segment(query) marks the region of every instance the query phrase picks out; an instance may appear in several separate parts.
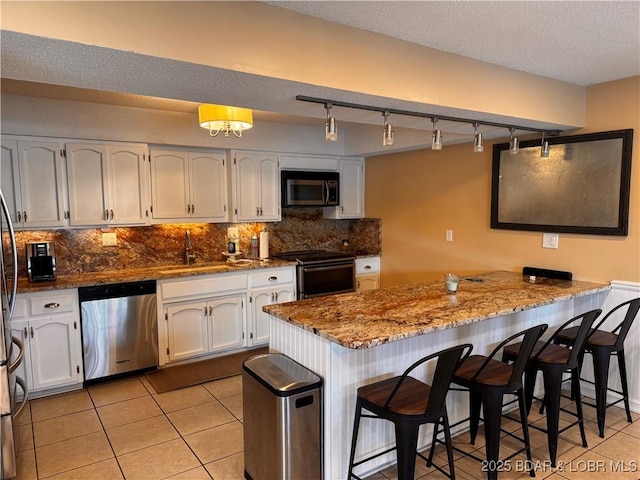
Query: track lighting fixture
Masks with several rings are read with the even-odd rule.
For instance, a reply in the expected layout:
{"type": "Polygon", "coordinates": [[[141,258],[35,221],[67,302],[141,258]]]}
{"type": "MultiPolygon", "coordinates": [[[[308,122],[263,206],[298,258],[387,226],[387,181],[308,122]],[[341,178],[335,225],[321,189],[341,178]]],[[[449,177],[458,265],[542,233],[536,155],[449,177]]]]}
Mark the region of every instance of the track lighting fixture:
{"type": "Polygon", "coordinates": [[[441,150],[442,148],[442,144],[443,140],[441,130],[435,128],[436,124],[439,120],[433,116],[431,120],[433,124],[432,139],[432,150],[441,150]]]}
{"type": "Polygon", "coordinates": [[[474,128],[474,136],[473,151],[476,153],[480,153],[484,151],[484,143],[482,133],[478,132],[478,129],[479,125],[477,122],[473,124],[474,128]]]}
{"type": "Polygon", "coordinates": [[[394,142],[394,132],[392,124],[388,122],[389,111],[385,111],[383,114],[384,121],[383,134],[383,146],[393,146],[394,142]]]}
{"type": "Polygon", "coordinates": [[[519,143],[518,138],[514,136],[514,130],[516,130],[512,127],[511,126],[510,131],[509,153],[510,154],[518,154],[519,152],[519,143]]]}
{"type": "MultiPolygon", "coordinates": [[[[472,119],[440,115],[435,115],[431,113],[411,111],[345,102],[306,96],[297,95],[296,100],[300,101],[323,104],[328,113],[325,128],[325,137],[327,141],[338,141],[338,129],[336,119],[330,115],[330,110],[334,106],[379,112],[384,116],[383,145],[388,146],[393,145],[394,139],[394,131],[392,125],[387,121],[390,114],[424,118],[430,118],[433,124],[432,131],[432,150],[442,150],[443,136],[441,130],[435,128],[438,120],[460,123],[468,123],[474,125],[474,152],[482,152],[484,148],[482,133],[478,132],[478,127],[482,125],[510,129],[510,143],[509,154],[515,154],[519,153],[519,141],[514,135],[517,126],[495,122],[487,121],[480,122],[472,119]]],[[[517,129],[521,131],[543,133],[543,140],[541,146],[541,156],[548,156],[548,141],[544,141],[545,134],[554,136],[559,135],[561,131],[518,125],[517,129]]]]}
{"type": "Polygon", "coordinates": [[[326,103],[325,107],[327,111],[327,118],[325,126],[325,137],[326,141],[332,141],[334,142],[338,140],[338,128],[335,117],[330,116],[330,111],[332,107],[332,103],[326,103]]]}
{"type": "Polygon", "coordinates": [[[544,132],[542,132],[541,145],[541,152],[540,156],[544,158],[548,158],[550,153],[549,145],[549,141],[545,140],[545,136],[544,132]]]}

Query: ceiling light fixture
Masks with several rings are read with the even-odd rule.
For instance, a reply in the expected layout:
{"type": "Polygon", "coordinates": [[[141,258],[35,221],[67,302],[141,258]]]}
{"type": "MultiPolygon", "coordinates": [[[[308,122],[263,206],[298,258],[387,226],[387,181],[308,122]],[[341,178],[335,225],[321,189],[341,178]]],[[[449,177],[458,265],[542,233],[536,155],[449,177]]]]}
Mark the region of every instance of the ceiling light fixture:
{"type": "Polygon", "coordinates": [[[394,142],[394,132],[392,124],[388,122],[389,111],[385,111],[383,114],[384,121],[383,134],[383,146],[393,146],[394,142]]]}
{"type": "Polygon", "coordinates": [[[511,126],[510,131],[509,153],[510,154],[518,154],[519,152],[519,143],[518,138],[514,136],[514,130],[516,130],[512,127],[511,126]]]}
{"type": "Polygon", "coordinates": [[[327,118],[325,126],[325,137],[326,141],[332,141],[334,142],[338,140],[338,128],[335,117],[330,116],[330,111],[332,107],[332,103],[326,103],[325,107],[327,111],[327,118]]]}
{"type": "Polygon", "coordinates": [[[228,106],[208,104],[201,104],[198,108],[200,126],[208,130],[211,137],[217,136],[220,132],[224,132],[225,138],[228,138],[231,132],[238,138],[242,136],[243,131],[252,128],[253,124],[253,119],[252,110],[243,108],[228,106]]]}
{"type": "Polygon", "coordinates": [[[483,137],[482,133],[478,132],[478,129],[479,125],[477,122],[473,124],[474,128],[474,144],[473,151],[476,153],[480,153],[484,151],[484,144],[483,137]]]}
{"type": "MultiPolygon", "coordinates": [[[[337,141],[337,125],[334,117],[330,117],[330,109],[334,106],[378,112],[382,113],[385,118],[385,131],[390,128],[393,139],[393,128],[386,121],[387,117],[391,114],[423,118],[430,118],[433,123],[432,149],[439,150],[442,148],[443,136],[440,129],[435,130],[435,123],[439,120],[458,123],[466,123],[474,125],[474,152],[480,152],[483,147],[482,134],[478,132],[476,137],[477,127],[482,125],[500,128],[506,128],[510,130],[512,142],[515,141],[516,149],[509,153],[517,153],[519,147],[518,146],[517,138],[513,138],[513,132],[516,128],[523,131],[541,133],[553,136],[560,135],[561,131],[556,129],[545,129],[521,125],[517,126],[495,122],[487,121],[479,121],[465,118],[439,115],[435,115],[431,113],[411,111],[398,109],[359,104],[320,98],[297,95],[295,100],[306,102],[323,104],[327,110],[326,137],[327,141],[337,141]]],[[[387,135],[386,134],[383,138],[383,144],[387,135]]]]}
{"type": "Polygon", "coordinates": [[[432,130],[432,150],[442,150],[442,141],[443,143],[442,133],[440,129],[436,129],[435,126],[438,121],[438,119],[432,116],[431,120],[433,125],[432,130]]]}
{"type": "Polygon", "coordinates": [[[546,133],[542,132],[541,145],[541,152],[540,156],[544,158],[548,158],[550,153],[549,145],[549,141],[545,140],[545,134],[546,133]]]}

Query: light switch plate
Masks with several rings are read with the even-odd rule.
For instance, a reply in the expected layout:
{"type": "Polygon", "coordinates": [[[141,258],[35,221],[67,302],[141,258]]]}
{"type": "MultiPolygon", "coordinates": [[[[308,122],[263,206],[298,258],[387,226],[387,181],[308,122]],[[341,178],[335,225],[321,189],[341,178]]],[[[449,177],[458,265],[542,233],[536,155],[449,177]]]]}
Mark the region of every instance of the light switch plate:
{"type": "Polygon", "coordinates": [[[453,231],[451,230],[446,230],[445,235],[446,241],[448,242],[452,242],[453,240],[453,231]]]}
{"type": "Polygon", "coordinates": [[[559,234],[555,233],[543,233],[543,238],[542,247],[545,248],[558,249],[559,238],[559,234]]]}
{"type": "Polygon", "coordinates": [[[111,233],[102,233],[102,245],[105,246],[117,246],[117,237],[115,232],[111,233]]]}

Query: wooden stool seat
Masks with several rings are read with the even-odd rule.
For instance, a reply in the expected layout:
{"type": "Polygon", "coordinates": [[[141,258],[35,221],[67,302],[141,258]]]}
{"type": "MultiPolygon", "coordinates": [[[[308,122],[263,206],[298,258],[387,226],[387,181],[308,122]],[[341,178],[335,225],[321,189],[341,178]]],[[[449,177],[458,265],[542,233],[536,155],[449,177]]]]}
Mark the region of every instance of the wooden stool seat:
{"type": "Polygon", "coordinates": [[[459,384],[464,380],[470,381],[487,386],[503,387],[508,384],[513,372],[513,367],[501,361],[490,359],[485,368],[478,374],[478,372],[488,357],[480,355],[472,355],[462,364],[455,374],[459,384]],[[476,378],[472,378],[477,374],[476,378]]]}
{"type": "MultiPolygon", "coordinates": [[[[401,384],[391,401],[387,407],[388,411],[402,415],[412,416],[413,415],[424,415],[426,409],[431,387],[424,383],[411,377],[406,377],[405,381],[401,384]]],[[[357,394],[361,399],[379,407],[384,409],[385,403],[394,389],[400,381],[402,377],[398,376],[361,387],[357,390],[357,394]]]]}
{"type": "MultiPolygon", "coordinates": [[[[587,350],[590,345],[603,346],[615,346],[618,340],[618,335],[611,332],[600,330],[594,330],[592,329],[587,340],[587,350]]],[[[563,340],[565,344],[574,340],[578,330],[578,327],[571,327],[561,332],[557,335],[558,340],[563,340]]]]}
{"type": "MultiPolygon", "coordinates": [[[[535,358],[538,362],[550,364],[563,364],[567,363],[571,350],[565,347],[553,344],[547,344],[543,341],[538,341],[535,345],[531,356],[535,358]]],[[[504,348],[504,353],[508,355],[515,356],[520,348],[520,343],[509,345],[504,348]]]]}

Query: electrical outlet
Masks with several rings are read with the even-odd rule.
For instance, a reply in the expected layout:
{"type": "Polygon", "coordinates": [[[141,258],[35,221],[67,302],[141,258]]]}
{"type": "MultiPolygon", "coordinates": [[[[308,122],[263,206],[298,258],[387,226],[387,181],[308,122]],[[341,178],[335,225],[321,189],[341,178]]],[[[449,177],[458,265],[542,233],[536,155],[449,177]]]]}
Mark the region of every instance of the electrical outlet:
{"type": "Polygon", "coordinates": [[[102,245],[105,246],[117,246],[117,237],[115,232],[111,233],[102,233],[102,245]]]}
{"type": "Polygon", "coordinates": [[[446,230],[445,235],[446,241],[448,242],[452,242],[453,240],[453,231],[451,230],[446,230]]]}
{"type": "Polygon", "coordinates": [[[543,238],[542,247],[545,248],[558,249],[559,238],[559,234],[555,233],[543,233],[543,238]]]}

